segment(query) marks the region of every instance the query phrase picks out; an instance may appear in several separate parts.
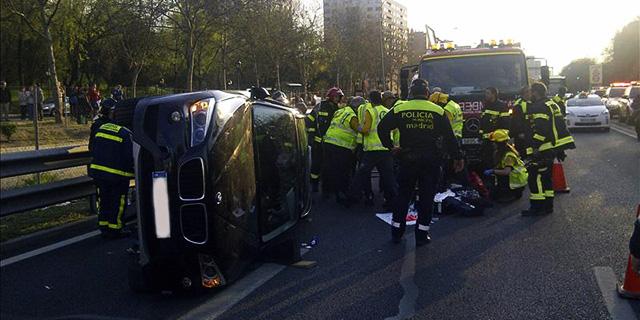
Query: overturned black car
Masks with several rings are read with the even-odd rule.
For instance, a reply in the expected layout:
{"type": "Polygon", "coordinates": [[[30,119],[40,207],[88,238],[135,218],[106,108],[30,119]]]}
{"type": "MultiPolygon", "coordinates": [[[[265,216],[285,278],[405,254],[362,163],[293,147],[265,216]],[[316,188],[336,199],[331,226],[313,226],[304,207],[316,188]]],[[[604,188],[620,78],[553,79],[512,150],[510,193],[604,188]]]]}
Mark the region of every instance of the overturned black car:
{"type": "Polygon", "coordinates": [[[179,288],[186,289],[210,288],[222,286],[240,276],[251,263],[264,256],[291,262],[299,259],[299,247],[296,235],[296,228],[300,219],[307,215],[310,209],[309,158],[303,115],[294,110],[262,96],[256,97],[247,92],[204,91],[200,92],[145,98],[124,103],[116,108],[116,121],[132,129],[134,141],[135,177],[136,181],[139,251],[129,269],[129,284],[134,291],[150,291],[179,288]]]}

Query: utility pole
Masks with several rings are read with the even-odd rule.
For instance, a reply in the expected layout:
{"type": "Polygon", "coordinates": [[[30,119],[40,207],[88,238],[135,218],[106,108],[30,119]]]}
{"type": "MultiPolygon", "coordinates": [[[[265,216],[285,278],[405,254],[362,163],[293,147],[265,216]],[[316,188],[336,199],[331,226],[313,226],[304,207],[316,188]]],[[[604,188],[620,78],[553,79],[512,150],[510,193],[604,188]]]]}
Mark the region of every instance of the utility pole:
{"type": "Polygon", "coordinates": [[[384,28],[384,12],[383,12],[381,17],[380,30],[380,43],[381,65],[381,71],[382,87],[382,91],[386,90],[385,68],[384,53],[384,34],[383,36],[384,28]]]}

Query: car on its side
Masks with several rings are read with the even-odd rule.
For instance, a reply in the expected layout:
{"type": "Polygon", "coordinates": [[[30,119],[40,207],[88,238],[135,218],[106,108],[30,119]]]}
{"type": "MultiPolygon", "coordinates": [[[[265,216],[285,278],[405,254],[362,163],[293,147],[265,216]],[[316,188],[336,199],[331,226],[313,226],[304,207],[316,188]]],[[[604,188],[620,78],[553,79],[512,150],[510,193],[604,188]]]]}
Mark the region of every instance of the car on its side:
{"type": "Polygon", "coordinates": [[[612,86],[606,89],[605,96],[606,100],[605,104],[611,115],[620,115],[622,109],[624,109],[626,101],[624,101],[623,97],[627,86],[612,86]]]}
{"type": "Polygon", "coordinates": [[[621,122],[626,122],[631,124],[632,120],[631,116],[635,111],[632,106],[634,102],[640,95],[640,85],[634,85],[626,88],[623,96],[623,100],[622,107],[620,111],[619,118],[621,122]]]}
{"type": "Polygon", "coordinates": [[[584,128],[594,128],[601,129],[608,132],[610,128],[610,112],[604,104],[599,96],[595,94],[581,94],[567,101],[567,117],[566,115],[567,128],[571,129],[584,128]]]}

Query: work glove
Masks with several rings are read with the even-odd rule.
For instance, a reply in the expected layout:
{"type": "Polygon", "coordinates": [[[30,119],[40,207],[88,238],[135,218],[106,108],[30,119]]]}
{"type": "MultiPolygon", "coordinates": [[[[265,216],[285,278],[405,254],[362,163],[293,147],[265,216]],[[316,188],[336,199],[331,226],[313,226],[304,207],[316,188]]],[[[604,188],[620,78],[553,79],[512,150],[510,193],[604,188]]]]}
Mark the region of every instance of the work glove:
{"type": "Polygon", "coordinates": [[[495,171],[493,170],[495,169],[488,169],[484,171],[483,174],[483,175],[488,177],[493,175],[495,171]]]}
{"type": "Polygon", "coordinates": [[[559,151],[556,156],[556,157],[560,162],[564,162],[566,158],[566,153],[563,151],[559,151]]]}

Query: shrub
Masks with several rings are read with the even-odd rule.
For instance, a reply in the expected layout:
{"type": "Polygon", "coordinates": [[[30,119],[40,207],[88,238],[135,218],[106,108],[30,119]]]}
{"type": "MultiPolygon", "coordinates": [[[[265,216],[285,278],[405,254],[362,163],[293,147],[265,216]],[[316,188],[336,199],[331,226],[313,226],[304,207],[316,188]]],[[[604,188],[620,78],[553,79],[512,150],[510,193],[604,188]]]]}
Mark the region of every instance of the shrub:
{"type": "Polygon", "coordinates": [[[0,133],[7,138],[7,141],[10,141],[12,135],[16,132],[17,128],[17,126],[13,123],[7,122],[4,122],[0,123],[0,133]]]}

